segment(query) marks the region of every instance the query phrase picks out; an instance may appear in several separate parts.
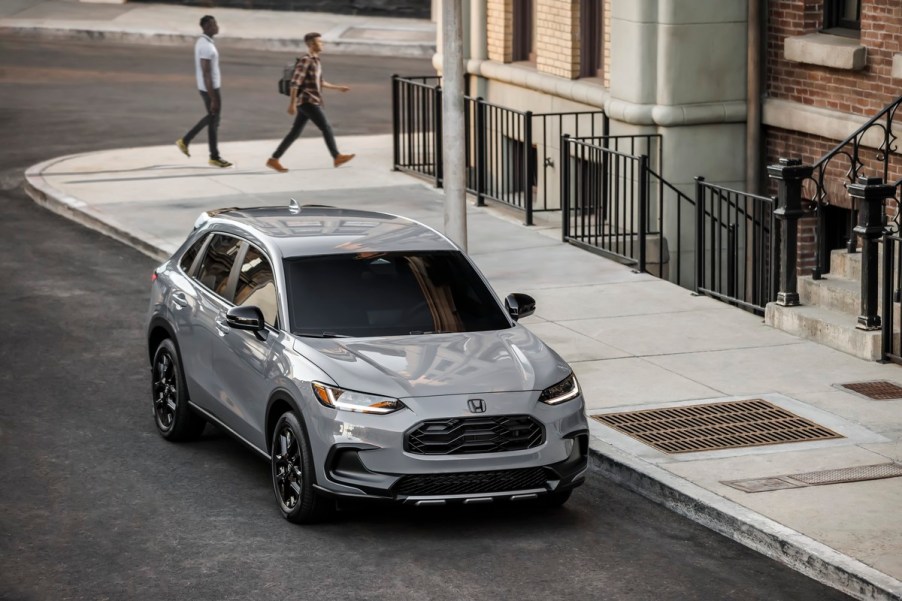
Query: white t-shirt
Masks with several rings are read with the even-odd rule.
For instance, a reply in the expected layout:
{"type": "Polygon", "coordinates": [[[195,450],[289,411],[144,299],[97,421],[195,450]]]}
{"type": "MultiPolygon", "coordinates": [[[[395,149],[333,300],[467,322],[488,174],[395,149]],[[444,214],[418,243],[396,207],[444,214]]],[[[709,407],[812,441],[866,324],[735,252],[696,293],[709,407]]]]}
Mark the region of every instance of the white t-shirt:
{"type": "Polygon", "coordinates": [[[195,61],[197,85],[199,90],[204,91],[208,91],[205,84],[201,64],[201,59],[206,59],[211,61],[211,71],[212,81],[214,89],[219,89],[221,85],[221,78],[219,64],[219,54],[212,39],[208,35],[204,35],[197,39],[195,46],[195,61]]]}

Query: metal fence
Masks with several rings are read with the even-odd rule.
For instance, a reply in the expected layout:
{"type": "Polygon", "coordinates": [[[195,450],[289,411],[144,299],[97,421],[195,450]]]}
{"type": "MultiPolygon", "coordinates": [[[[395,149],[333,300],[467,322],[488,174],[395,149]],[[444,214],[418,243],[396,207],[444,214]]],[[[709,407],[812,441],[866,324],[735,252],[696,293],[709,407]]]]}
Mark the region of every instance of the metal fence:
{"type": "MultiPolygon", "coordinates": [[[[556,173],[560,136],[564,134],[597,136],[607,134],[610,121],[602,111],[539,113],[521,111],[466,96],[464,100],[466,142],[467,190],[476,196],[478,205],[484,205],[486,198],[524,211],[526,225],[533,225],[533,212],[560,210],[556,173]]],[[[441,145],[442,131],[440,78],[430,76],[418,77],[401,77],[394,75],[392,84],[394,168],[434,180],[435,186],[442,187],[441,145]]]]}
{"type": "Polygon", "coordinates": [[[760,314],[776,293],[776,266],[773,212],[774,200],[707,183],[700,177],[696,181],[694,198],[662,178],[661,135],[617,136],[577,139],[564,135],[561,144],[562,234],[563,240],[696,291],[760,314]]]}
{"type": "Polygon", "coordinates": [[[887,233],[883,238],[882,301],[882,357],[884,361],[891,361],[902,365],[902,340],[900,340],[900,319],[902,311],[902,291],[899,286],[902,281],[902,240],[898,233],[893,234],[887,233]]]}
{"type": "Polygon", "coordinates": [[[708,183],[702,178],[696,178],[695,247],[696,291],[762,315],[766,304],[775,299],[778,286],[776,263],[776,232],[773,212],[776,199],[738,191],[708,183]]]}

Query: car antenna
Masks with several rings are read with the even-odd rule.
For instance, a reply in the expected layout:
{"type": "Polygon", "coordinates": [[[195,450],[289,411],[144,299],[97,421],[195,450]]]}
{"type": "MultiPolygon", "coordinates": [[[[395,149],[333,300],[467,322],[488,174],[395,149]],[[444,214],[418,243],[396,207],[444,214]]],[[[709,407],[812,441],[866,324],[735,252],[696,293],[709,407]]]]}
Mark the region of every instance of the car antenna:
{"type": "Polygon", "coordinates": [[[293,198],[290,198],[289,203],[289,212],[293,214],[298,214],[302,210],[297,200],[293,198]]]}

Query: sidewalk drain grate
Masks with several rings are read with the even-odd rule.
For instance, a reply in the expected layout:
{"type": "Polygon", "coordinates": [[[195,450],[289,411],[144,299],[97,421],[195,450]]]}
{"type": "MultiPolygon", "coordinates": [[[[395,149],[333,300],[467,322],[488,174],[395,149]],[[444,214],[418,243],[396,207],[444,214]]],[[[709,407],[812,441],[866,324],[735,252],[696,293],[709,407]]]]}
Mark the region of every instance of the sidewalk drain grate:
{"type": "Polygon", "coordinates": [[[839,434],[762,399],[744,400],[606,414],[592,415],[594,419],[666,453],[674,454],[796,442],[802,442],[843,438],[839,434]]]}
{"type": "Polygon", "coordinates": [[[882,464],[818,471],[791,475],[792,478],[810,485],[820,485],[880,479],[902,476],[902,465],[892,463],[882,464]]]}
{"type": "Polygon", "coordinates": [[[874,400],[883,400],[902,399],[902,387],[892,382],[886,381],[872,381],[865,382],[842,384],[838,385],[840,387],[874,400]]]}
{"type": "Polygon", "coordinates": [[[764,492],[776,490],[798,488],[815,485],[824,485],[865,481],[889,478],[902,476],[902,465],[894,463],[871,465],[818,471],[774,477],[727,481],[721,481],[726,485],[748,493],[764,492]]]}

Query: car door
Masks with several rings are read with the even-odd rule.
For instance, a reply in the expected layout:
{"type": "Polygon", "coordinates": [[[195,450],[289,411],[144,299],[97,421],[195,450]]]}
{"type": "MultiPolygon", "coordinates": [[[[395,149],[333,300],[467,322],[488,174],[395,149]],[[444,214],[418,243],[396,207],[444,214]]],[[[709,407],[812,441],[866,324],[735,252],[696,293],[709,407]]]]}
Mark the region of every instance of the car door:
{"type": "Polygon", "coordinates": [[[262,311],[267,326],[266,331],[261,333],[235,329],[220,335],[219,344],[213,348],[214,369],[222,385],[221,400],[225,412],[221,417],[226,424],[248,441],[265,450],[267,446],[264,433],[265,411],[274,371],[278,369],[274,349],[279,347],[280,338],[277,288],[270,260],[263,251],[253,245],[245,243],[245,249],[240,253],[233,301],[235,306],[256,306],[262,311]]]}
{"type": "Polygon", "coordinates": [[[192,400],[199,399],[204,396],[197,378],[203,366],[203,362],[200,357],[201,353],[199,349],[200,342],[195,334],[195,322],[199,309],[200,295],[200,283],[192,277],[202,256],[204,245],[210,240],[210,234],[199,238],[180,258],[177,269],[172,270],[171,277],[173,285],[167,300],[169,315],[174,328],[184,374],[188,388],[189,396],[192,400]]]}
{"type": "Polygon", "coordinates": [[[222,381],[214,368],[213,351],[230,331],[225,321],[225,314],[230,307],[237,275],[233,269],[244,242],[237,237],[222,233],[214,233],[206,247],[204,254],[194,274],[198,295],[196,309],[192,316],[193,357],[192,364],[196,366],[192,377],[198,389],[192,401],[222,420],[225,412],[222,400],[222,381]]]}

